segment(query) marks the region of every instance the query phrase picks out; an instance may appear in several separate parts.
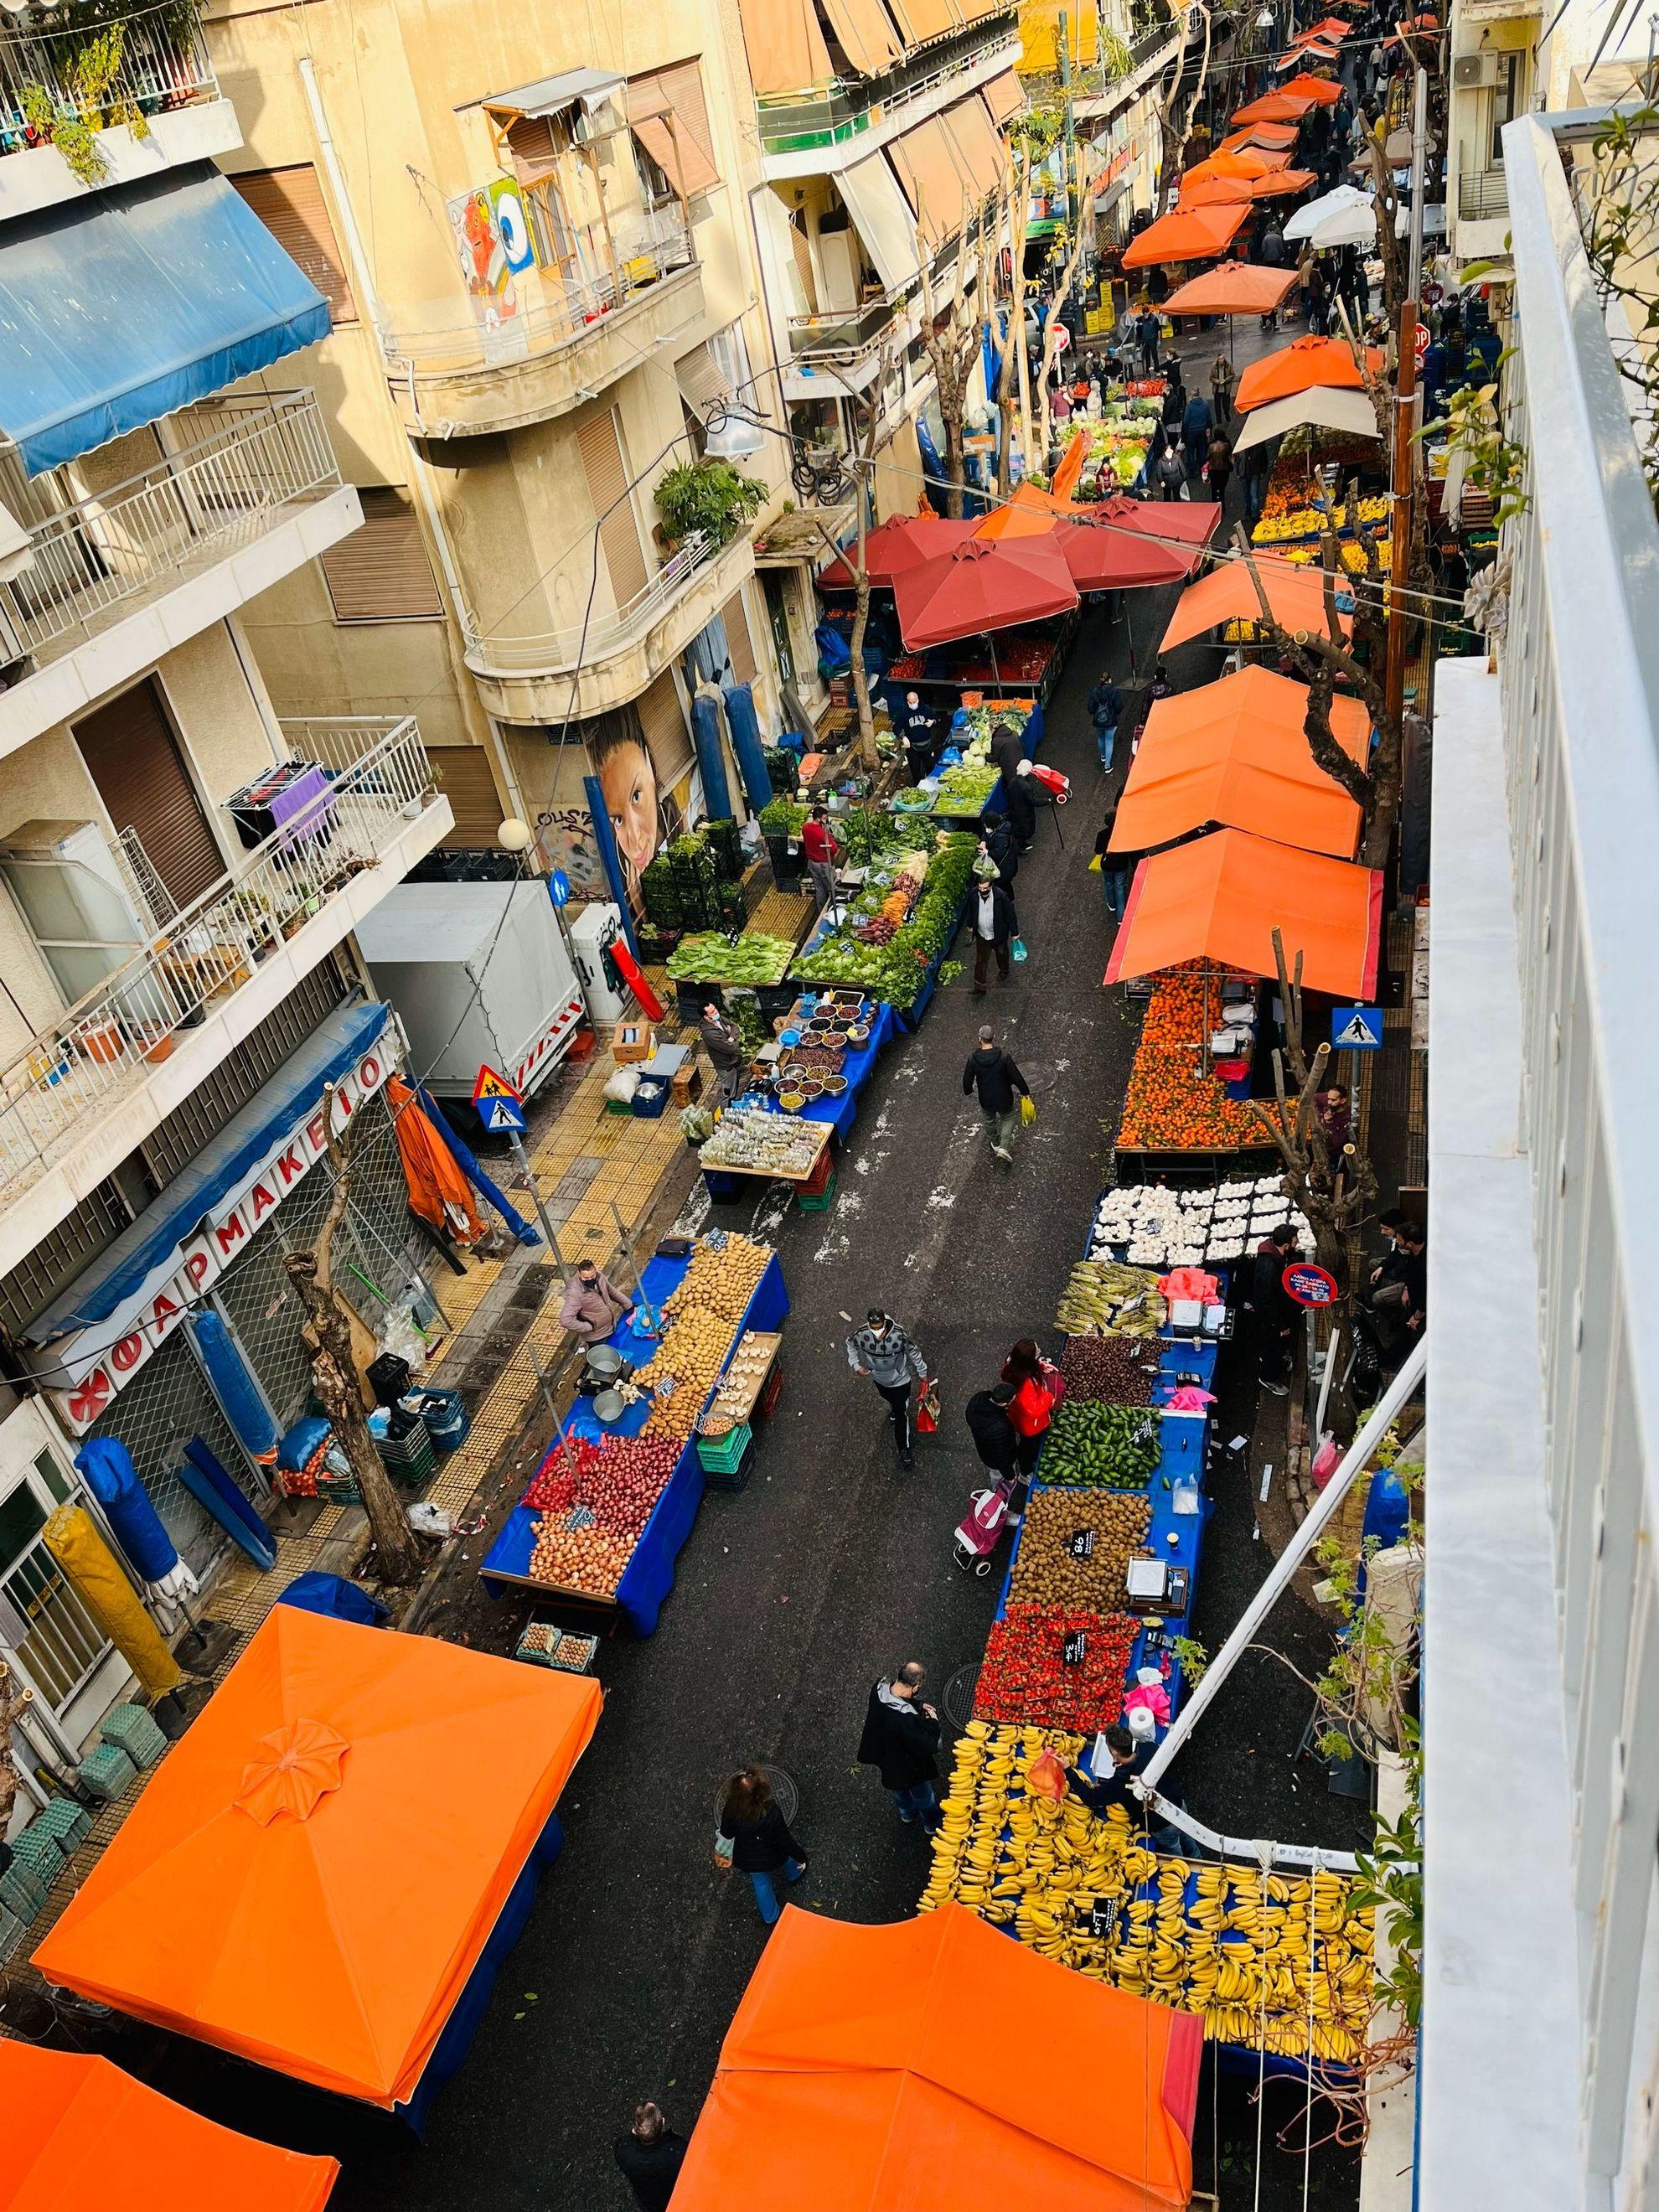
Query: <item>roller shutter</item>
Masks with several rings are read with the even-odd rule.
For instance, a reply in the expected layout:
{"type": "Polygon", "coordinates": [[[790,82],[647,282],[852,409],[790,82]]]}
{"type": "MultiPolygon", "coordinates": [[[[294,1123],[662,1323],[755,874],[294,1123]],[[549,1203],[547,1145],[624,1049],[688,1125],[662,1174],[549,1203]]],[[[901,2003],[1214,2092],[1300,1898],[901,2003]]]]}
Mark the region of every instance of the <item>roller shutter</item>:
{"type": "Polygon", "coordinates": [[[471,745],[428,747],[428,757],[439,774],[441,795],[449,800],[455,824],[441,842],[445,847],[475,850],[496,848],[499,828],[507,811],[500,800],[487,752],[483,747],[471,745]]]}
{"type": "Polygon", "coordinates": [[[310,164],[302,164],[278,169],[244,173],[229,178],[233,186],[327,301],[333,324],[356,323],[357,313],[317,172],[310,164]]]}
{"type": "Polygon", "coordinates": [[[591,417],[578,428],[577,442],[591,496],[599,533],[617,605],[623,608],[646,589],[649,577],[629,491],[615,410],[605,410],[591,417]]]}
{"type": "Polygon", "coordinates": [[[659,673],[637,702],[637,711],[654,770],[659,793],[668,793],[690,774],[696,756],[672,672],[665,671],[659,673]]]}
{"type": "Polygon", "coordinates": [[[442,617],[443,606],[414,509],[406,494],[393,487],[361,489],[363,526],[319,556],[337,621],[342,623],[428,619],[442,617]]]}
{"type": "Polygon", "coordinates": [[[152,681],[147,679],[76,724],[73,732],[91,776],[117,830],[133,829],[172,899],[182,908],[202,895],[225,872],[226,862],[214,838],[152,681]]]}
{"type": "Polygon", "coordinates": [[[729,656],[735,681],[753,685],[757,679],[757,666],[742,596],[735,592],[721,611],[727,637],[729,656]]]}

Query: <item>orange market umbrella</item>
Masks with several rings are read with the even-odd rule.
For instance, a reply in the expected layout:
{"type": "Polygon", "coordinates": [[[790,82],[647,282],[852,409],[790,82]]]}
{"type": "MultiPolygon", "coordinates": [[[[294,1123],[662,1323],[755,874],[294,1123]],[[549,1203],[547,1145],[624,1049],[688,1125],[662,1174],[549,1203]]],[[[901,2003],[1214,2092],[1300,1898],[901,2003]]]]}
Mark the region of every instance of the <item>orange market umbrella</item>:
{"type": "Polygon", "coordinates": [[[328,2090],[389,2109],[410,2100],[445,2026],[549,1826],[560,1792],[595,1729],[602,1697],[596,1681],[506,1661],[428,1638],[374,1630],[278,1604],[257,1630],[200,1716],[153,1774],[111,1844],[33,1956],[46,1980],[328,2090]]]}
{"type": "Polygon", "coordinates": [[[1287,160],[1298,136],[1295,124],[1263,121],[1234,133],[1223,142],[1217,150],[1217,156],[1254,151],[1263,151],[1279,154],[1282,159],[1287,160]]]}
{"type": "MultiPolygon", "coordinates": [[[[975,539],[988,543],[1048,535],[1057,521],[1072,511],[1072,501],[1023,479],[1008,499],[972,526],[970,533],[975,539]]],[[[1063,469],[1072,450],[1088,445],[1086,434],[1080,434],[1062,461],[1063,469]]]]}
{"type": "Polygon", "coordinates": [[[1334,63],[1339,58],[1335,46],[1321,41],[1310,41],[1279,57],[1273,64],[1276,71],[1298,68],[1307,61],[1334,63]]]}
{"type": "Polygon", "coordinates": [[[1180,208],[1243,204],[1274,197],[1292,195],[1304,191],[1317,181],[1316,173],[1285,168],[1252,179],[1215,177],[1202,179],[1190,185],[1183,179],[1180,208]]]}
{"type": "Polygon", "coordinates": [[[1246,218],[1247,209],[1234,206],[1190,210],[1179,209],[1153,222],[1130,244],[1121,258],[1124,269],[1216,258],[1224,253],[1246,218]]]}
{"type": "Polygon", "coordinates": [[[1171,317],[1184,314],[1262,314],[1279,307],[1299,280],[1296,267],[1279,268],[1231,261],[1188,281],[1164,301],[1164,312],[1171,317]]]}
{"type": "Polygon", "coordinates": [[[1288,85],[1266,94],[1233,112],[1231,121],[1237,126],[1253,125],[1259,123],[1284,123],[1295,121],[1319,102],[1295,92],[1288,85]]]}
{"type": "MultiPolygon", "coordinates": [[[[1315,388],[1362,390],[1364,384],[1352,349],[1346,340],[1307,336],[1249,364],[1240,377],[1234,404],[1243,413],[1258,405],[1315,388]]],[[[1368,349],[1366,360],[1374,371],[1382,369],[1384,357],[1378,349],[1368,349]]]]}
{"type": "Polygon", "coordinates": [[[1311,103],[1328,106],[1334,106],[1341,96],[1341,87],[1336,82],[1309,74],[1291,78],[1278,89],[1280,97],[1292,96],[1303,98],[1311,103]]]}
{"type": "Polygon", "coordinates": [[[1174,2212],[1190,2200],[1192,2131],[1202,2030],[1196,2015],[1176,2012],[1081,1976],[1004,1936],[953,1903],[921,1917],[887,1925],[848,1925],[789,1906],[770,1936],[726,2037],[674,2192],[674,2212],[726,2212],[733,2203],[803,2205],[807,2173],[812,2212],[997,2212],[1044,2205],[1074,2212],[1174,2212]],[[985,2031],[991,2021],[1042,2023],[1036,2034],[997,2037],[985,2031]]]}
{"type": "Polygon", "coordinates": [[[1079,431],[1074,436],[1054,473],[1050,489],[1053,497],[1058,501],[1068,501],[1079,481],[1089,451],[1090,441],[1087,433],[1079,431]]]}
{"type": "Polygon", "coordinates": [[[1221,518],[1221,507],[1216,502],[1150,502],[1117,497],[1075,507],[1073,520],[1060,524],[1054,534],[1079,591],[1123,589],[1182,581],[1193,575],[1221,518]]]}
{"type": "Polygon", "coordinates": [[[1076,606],[1078,594],[1065,560],[1051,533],[1037,536],[1012,536],[993,541],[966,538],[950,551],[897,575],[893,586],[901,634],[908,651],[917,652],[966,636],[1036,621],[1076,606]]]}
{"type": "Polygon", "coordinates": [[[321,2212],[340,2170],[336,2159],[290,2153],[216,2124],[137,2081],[107,2060],[0,2041],[0,2202],[11,2212],[84,2212],[87,2207],[118,2201],[125,2212],[177,2212],[182,2203],[238,2208],[238,2212],[321,2212]]]}
{"type": "Polygon", "coordinates": [[[1213,178],[1252,181],[1288,167],[1289,152],[1271,152],[1257,148],[1219,149],[1187,171],[1181,180],[1182,191],[1195,181],[1213,178]]]}
{"type": "MultiPolygon", "coordinates": [[[[1166,652],[1231,619],[1261,620],[1261,602],[1245,561],[1228,557],[1188,588],[1176,605],[1161,641],[1159,651],[1166,652]]],[[[1320,568],[1294,564],[1283,556],[1257,553],[1254,562],[1274,619],[1289,631],[1326,632],[1322,571],[1320,568]]],[[[1346,636],[1351,625],[1339,611],[1339,626],[1346,636]]]]}
{"type": "MultiPolygon", "coordinates": [[[[939,517],[930,512],[892,517],[866,534],[865,568],[872,585],[889,586],[902,569],[913,567],[960,542],[969,526],[939,517]]],[[[826,565],[817,578],[819,584],[829,588],[849,589],[854,586],[855,545],[826,565]]]]}
{"type": "MultiPolygon", "coordinates": [[[[1361,826],[1361,809],[1312,759],[1305,732],[1307,687],[1253,665],[1206,687],[1160,699],[1151,708],[1117,807],[1113,848],[1142,853],[1214,824],[1250,831],[1303,849],[1352,860],[1361,826]]],[[[1363,765],[1370,745],[1369,715],[1359,701],[1340,697],[1331,702],[1332,734],[1352,759],[1363,765]]]]}
{"type": "Polygon", "coordinates": [[[1277,973],[1272,932],[1280,929],[1287,963],[1292,968],[1302,955],[1304,984],[1315,992],[1370,1000],[1376,983],[1383,883],[1381,872],[1229,828],[1145,859],[1138,867],[1104,978],[1107,983],[1158,973],[1197,958],[1270,978],[1277,973]]]}

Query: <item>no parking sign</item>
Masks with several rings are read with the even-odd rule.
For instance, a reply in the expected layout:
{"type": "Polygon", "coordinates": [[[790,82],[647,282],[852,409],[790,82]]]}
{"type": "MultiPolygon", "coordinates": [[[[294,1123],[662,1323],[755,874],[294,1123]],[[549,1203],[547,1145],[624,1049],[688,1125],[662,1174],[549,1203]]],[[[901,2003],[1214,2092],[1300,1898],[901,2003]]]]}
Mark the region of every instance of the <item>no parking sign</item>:
{"type": "Polygon", "coordinates": [[[1286,1267],[1281,1277],[1281,1285],[1287,1296],[1299,1304],[1308,1307],[1325,1307],[1334,1303],[1339,1296],[1339,1287],[1334,1279],[1326,1269],[1313,1261],[1297,1261],[1286,1267]]]}

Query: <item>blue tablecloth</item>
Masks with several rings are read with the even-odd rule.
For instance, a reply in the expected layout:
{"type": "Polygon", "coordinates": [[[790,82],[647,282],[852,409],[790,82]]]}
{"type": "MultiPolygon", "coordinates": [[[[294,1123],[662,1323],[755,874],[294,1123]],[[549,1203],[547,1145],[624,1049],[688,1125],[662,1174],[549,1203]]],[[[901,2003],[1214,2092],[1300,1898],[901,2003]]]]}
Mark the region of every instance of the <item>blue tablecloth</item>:
{"type": "MultiPolygon", "coordinates": [[[[617,1584],[615,1600],[636,1635],[653,1634],[674,1577],[675,1562],[696,1519],[707,1480],[693,1440],[689,1440],[617,1584]]],[[[521,1504],[515,1508],[479,1568],[480,1575],[496,1595],[508,1585],[556,1594],[528,1576],[537,1512],[521,1504]]],[[[780,1329],[790,1306],[780,1262],[773,1255],[733,1336],[721,1372],[744,1332],[780,1329]]],[[[580,1438],[613,1434],[638,1435],[650,1410],[644,1402],[629,1407],[620,1421],[607,1429],[592,1419],[590,1401],[580,1398],[565,1425],[565,1434],[580,1438]]],[[[644,1269],[641,1282],[646,1297],[659,1310],[689,1271],[689,1260],[653,1259],[644,1269]]],[[[651,1349],[625,1321],[608,1341],[631,1361],[643,1363],[651,1349]]]]}
{"type": "MultiPolygon", "coordinates": [[[[897,1009],[883,1001],[878,1001],[892,1017],[896,1030],[913,1034],[937,987],[939,973],[964,918],[972,889],[971,883],[965,890],[950,933],[927,971],[921,990],[908,1009],[897,1009]]],[[[827,912],[823,921],[817,925],[803,951],[811,952],[827,933],[831,935],[827,912]]],[[[877,1041],[872,1031],[872,1046],[877,1041]]],[[[924,821],[932,817],[917,817],[924,821]]]]}
{"type": "MultiPolygon", "coordinates": [[[[811,1102],[799,1110],[799,1118],[828,1125],[836,1142],[845,1143],[857,1116],[859,1094],[871,1077],[881,1051],[899,1029],[894,1010],[884,1001],[872,1001],[875,1008],[867,1045],[844,1052],[841,1072],[847,1079],[847,1091],[838,1097],[826,1097],[811,1102]]],[[[757,1178],[749,1171],[705,1166],[702,1171],[710,1198],[720,1203],[740,1198],[757,1178]]],[[[749,1103],[773,1111],[782,1111],[770,1093],[754,1093],[749,1103]]]]}

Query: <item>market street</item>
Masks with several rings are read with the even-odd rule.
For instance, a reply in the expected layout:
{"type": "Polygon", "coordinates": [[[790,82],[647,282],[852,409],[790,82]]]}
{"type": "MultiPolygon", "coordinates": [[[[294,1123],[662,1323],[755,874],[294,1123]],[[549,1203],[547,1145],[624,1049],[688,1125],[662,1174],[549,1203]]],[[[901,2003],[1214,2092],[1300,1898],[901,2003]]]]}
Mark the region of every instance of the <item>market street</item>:
{"type": "MultiPolygon", "coordinates": [[[[158,2087],[255,2134],[343,2155],[338,2205],[414,2212],[471,2200],[520,2212],[591,2212],[624,2201],[609,2148],[638,2096],[659,2095],[676,2124],[690,2128],[763,1940],[746,1881],[711,1866],[716,1794],[728,1771],[751,1755],[780,1764],[800,1786],[799,1830],[814,1858],[792,1902],[855,1921],[908,1917],[926,1878],[928,1850],[920,1829],[901,1827],[872,1773],[853,1761],[868,1686],[881,1669],[920,1656],[936,1700],[956,1668],[978,1662],[1001,1578],[965,1579],[951,1563],[951,1534],[978,1473],[961,1409],[1025,1333],[1053,1346],[1054,1304],[1081,1245],[1140,1016],[1100,983],[1109,933],[1091,857],[1103,786],[1082,701],[1104,659],[1127,677],[1121,623],[1108,641],[1097,613],[1081,634],[1051,715],[1043,757],[1073,776],[1073,803],[1040,824],[1016,889],[1030,960],[980,1001],[964,973],[941,993],[917,1035],[890,1048],[865,1100],[829,1213],[789,1212],[776,1237],[792,1302],[783,1348],[785,1389],[746,1492],[707,1495],[655,1637],[601,1647],[605,1713],[560,1811],[568,1840],[496,1989],[469,2063],[437,2100],[424,2148],[386,2123],[304,2101],[275,2075],[254,2075],[179,2041],[158,2087]],[[885,1304],[914,1331],[941,1382],[945,1419],[908,1477],[896,1469],[881,1401],[846,1364],[844,1336],[872,1302],[885,1304]],[[1007,1174],[993,1162],[961,1072],[981,1019],[992,1021],[1030,1079],[1040,1111],[1007,1174]]],[[[1290,1762],[1309,1705],[1290,1676],[1264,1659],[1241,1668],[1177,1774],[1195,1813],[1224,1829],[1353,1847],[1362,1826],[1290,1762]]],[[[1212,1650],[1268,1565],[1242,1467],[1221,1471],[1194,1632],[1212,1650]]],[[[1213,2113],[1206,2068],[1194,2145],[1198,2183],[1206,2186],[1213,2132],[1254,2158],[1255,2112],[1231,2083],[1213,2113]]],[[[1301,2202],[1302,2157],[1273,2158],[1274,2128],[1300,2124],[1297,2091],[1269,2089],[1262,2203],[1301,2202]]],[[[1352,2166],[1315,2160],[1315,2203],[1352,2203],[1352,2166]]],[[[479,1598],[471,1619],[503,1650],[521,1609],[479,1598]]],[[[1134,604],[1138,641],[1160,629],[1173,594],[1156,591],[1134,604]]],[[[1193,647],[1171,662],[1182,688],[1213,675],[1213,652],[1193,647]]],[[[1217,1434],[1249,1425],[1253,1389],[1226,1390],[1217,1434]]],[[[1301,1608],[1286,1602],[1274,1638],[1285,1650],[1301,1608]]],[[[710,1220],[746,1229],[750,1210],[731,1206],[710,1220]]],[[[988,2026],[988,2034],[1042,2032],[1030,2023],[988,2026]]]]}

